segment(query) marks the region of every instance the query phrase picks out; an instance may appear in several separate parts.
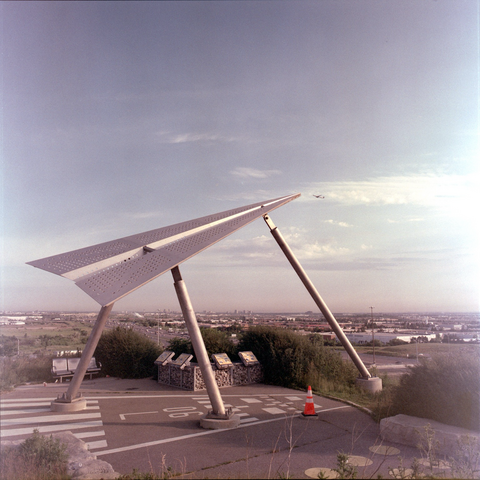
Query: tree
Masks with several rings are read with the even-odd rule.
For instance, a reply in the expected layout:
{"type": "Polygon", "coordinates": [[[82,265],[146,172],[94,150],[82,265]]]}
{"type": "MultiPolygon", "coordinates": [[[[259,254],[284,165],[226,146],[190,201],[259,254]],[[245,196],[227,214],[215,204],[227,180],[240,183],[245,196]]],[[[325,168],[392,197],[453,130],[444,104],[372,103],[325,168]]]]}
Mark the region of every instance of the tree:
{"type": "Polygon", "coordinates": [[[44,351],[50,345],[52,338],[51,336],[45,334],[40,336],[39,335],[39,339],[41,344],[44,348],[44,351]]]}
{"type": "MultiPolygon", "coordinates": [[[[207,353],[210,359],[212,354],[221,353],[226,353],[232,361],[238,358],[237,349],[226,332],[211,328],[202,328],[200,329],[207,353]]],[[[177,355],[185,353],[194,355],[193,361],[196,361],[195,354],[191,341],[177,337],[176,337],[168,342],[167,350],[173,350],[177,355]]]]}
{"type": "Polygon", "coordinates": [[[122,378],[145,378],[154,375],[156,370],[154,363],[156,359],[160,354],[162,350],[157,344],[148,338],[133,330],[122,327],[116,327],[115,329],[104,332],[101,337],[95,351],[95,357],[102,365],[102,369],[103,373],[122,378]]]}

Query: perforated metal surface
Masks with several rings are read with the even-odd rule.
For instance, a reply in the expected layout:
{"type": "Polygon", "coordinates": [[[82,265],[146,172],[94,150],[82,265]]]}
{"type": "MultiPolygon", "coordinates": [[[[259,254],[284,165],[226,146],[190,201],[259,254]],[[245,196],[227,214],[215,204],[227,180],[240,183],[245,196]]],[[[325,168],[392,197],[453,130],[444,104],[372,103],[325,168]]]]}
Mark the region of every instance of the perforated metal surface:
{"type": "Polygon", "coordinates": [[[73,280],[76,284],[96,301],[105,307],[176,266],[258,218],[300,196],[295,194],[249,205],[119,239],[30,262],[28,264],[73,280]]]}

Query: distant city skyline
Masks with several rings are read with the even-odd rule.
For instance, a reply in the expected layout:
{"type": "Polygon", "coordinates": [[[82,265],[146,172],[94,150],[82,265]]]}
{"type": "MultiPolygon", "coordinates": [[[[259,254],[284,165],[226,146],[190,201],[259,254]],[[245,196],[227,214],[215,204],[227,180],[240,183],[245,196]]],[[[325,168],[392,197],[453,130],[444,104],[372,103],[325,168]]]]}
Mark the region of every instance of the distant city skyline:
{"type": "MultiPolygon", "coordinates": [[[[479,137],[479,2],[475,0],[418,0],[231,1],[220,2],[0,2],[2,26],[2,227],[0,310],[96,311],[100,307],[69,280],[28,266],[26,262],[261,201],[300,192],[302,196],[271,215],[332,312],[389,312],[480,312],[479,137]]],[[[180,266],[196,311],[251,310],[261,312],[315,312],[317,308],[260,219],[180,266]]],[[[167,273],[116,303],[114,311],[179,310],[171,275],[167,273]]]]}

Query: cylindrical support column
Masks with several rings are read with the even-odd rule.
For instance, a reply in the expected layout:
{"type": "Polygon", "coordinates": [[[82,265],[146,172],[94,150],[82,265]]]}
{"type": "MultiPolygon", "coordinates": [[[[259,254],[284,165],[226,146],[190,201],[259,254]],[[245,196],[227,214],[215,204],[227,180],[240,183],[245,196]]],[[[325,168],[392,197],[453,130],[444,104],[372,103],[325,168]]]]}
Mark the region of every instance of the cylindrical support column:
{"type": "Polygon", "coordinates": [[[204,379],[214,415],[222,416],[226,415],[225,409],[215,377],[201,333],[189,295],[184,281],[181,276],[178,265],[171,270],[174,280],[174,285],[186,325],[200,370],[204,379]]]}
{"type": "Polygon", "coordinates": [[[306,288],[343,346],[356,366],[363,378],[371,378],[370,374],[355,350],[354,349],[338,323],[326,304],[323,300],[301,265],[281,234],[268,215],[264,215],[264,219],[270,229],[273,236],[289,261],[292,266],[306,288]]]}
{"type": "Polygon", "coordinates": [[[106,306],[102,306],[98,315],[97,319],[88,339],[80,360],[66,393],[59,396],[52,404],[51,410],[56,411],[71,411],[83,409],[79,406],[77,407],[65,405],[75,403],[79,399],[78,392],[87,370],[88,366],[97,346],[102,333],[111,311],[113,307],[113,303],[106,306]]]}

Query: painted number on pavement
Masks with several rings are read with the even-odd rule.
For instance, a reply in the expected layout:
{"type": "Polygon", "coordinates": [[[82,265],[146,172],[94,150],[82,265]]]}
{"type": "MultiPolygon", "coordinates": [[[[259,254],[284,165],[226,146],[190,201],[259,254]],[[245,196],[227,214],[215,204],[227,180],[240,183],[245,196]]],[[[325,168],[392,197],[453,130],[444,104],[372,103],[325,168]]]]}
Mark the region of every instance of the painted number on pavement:
{"type": "Polygon", "coordinates": [[[185,407],[174,407],[163,409],[163,411],[169,413],[169,417],[174,418],[186,417],[190,415],[203,415],[203,413],[198,411],[197,412],[197,408],[193,406],[189,407],[185,407]]]}

